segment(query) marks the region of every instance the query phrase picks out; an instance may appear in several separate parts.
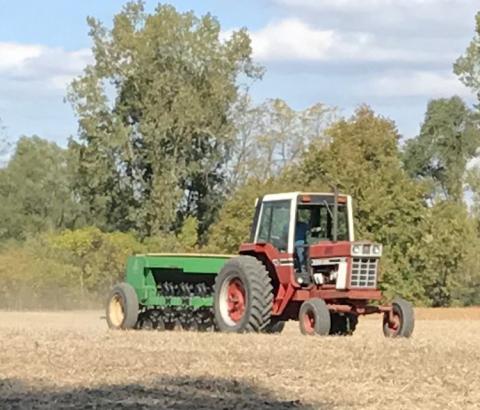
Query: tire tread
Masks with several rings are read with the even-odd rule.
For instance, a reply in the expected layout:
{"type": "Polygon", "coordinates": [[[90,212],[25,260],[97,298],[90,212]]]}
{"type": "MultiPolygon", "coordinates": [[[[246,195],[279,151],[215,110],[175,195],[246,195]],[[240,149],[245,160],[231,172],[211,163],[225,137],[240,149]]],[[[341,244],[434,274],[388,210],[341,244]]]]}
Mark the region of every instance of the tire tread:
{"type": "MultiPolygon", "coordinates": [[[[235,331],[260,332],[267,327],[270,322],[273,300],[273,289],[269,275],[265,267],[259,260],[252,256],[242,255],[228,260],[224,267],[215,280],[215,288],[219,293],[224,275],[221,273],[226,269],[235,269],[243,272],[246,277],[250,291],[251,300],[248,320],[246,322],[243,327],[235,331]]],[[[228,330],[228,326],[220,324],[221,318],[216,318],[217,324],[221,330],[228,330]]],[[[216,316],[220,316],[216,311],[216,316]]]]}

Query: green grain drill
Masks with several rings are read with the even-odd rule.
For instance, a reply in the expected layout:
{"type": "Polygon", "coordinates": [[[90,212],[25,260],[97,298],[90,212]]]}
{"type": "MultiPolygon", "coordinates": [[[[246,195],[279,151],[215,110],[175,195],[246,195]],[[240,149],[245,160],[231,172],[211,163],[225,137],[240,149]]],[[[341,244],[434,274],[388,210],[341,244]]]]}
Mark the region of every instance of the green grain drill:
{"type": "Polygon", "coordinates": [[[110,327],[116,328],[121,327],[129,328],[133,327],[147,329],[169,329],[181,328],[189,330],[208,330],[213,329],[213,289],[215,277],[224,265],[231,255],[168,254],[143,254],[129,257],[127,262],[126,275],[126,281],[129,286],[124,283],[116,285],[113,290],[108,307],[111,313],[107,318],[110,327]],[[136,302],[141,309],[135,319],[136,302]],[[132,306],[123,306],[124,300],[127,304],[130,300],[132,306]],[[122,323],[123,319],[130,318],[130,322],[122,323]],[[123,309],[127,310],[124,315],[123,309]]]}

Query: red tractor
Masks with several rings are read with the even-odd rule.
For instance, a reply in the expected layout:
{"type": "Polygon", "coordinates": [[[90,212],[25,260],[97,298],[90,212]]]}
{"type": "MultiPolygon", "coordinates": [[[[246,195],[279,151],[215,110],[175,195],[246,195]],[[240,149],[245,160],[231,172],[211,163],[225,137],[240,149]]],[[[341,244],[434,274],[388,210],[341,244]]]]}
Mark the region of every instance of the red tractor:
{"type": "Polygon", "coordinates": [[[308,335],[348,335],[353,333],[358,321],[358,316],[376,313],[383,313],[383,331],[386,337],[410,337],[414,328],[414,313],[411,304],[399,298],[388,305],[381,305],[382,294],[378,287],[379,260],[382,254],[382,245],[365,241],[355,241],[352,214],[352,201],[350,196],[336,193],[303,193],[296,192],[267,195],[257,200],[250,241],[241,245],[239,255],[227,261],[215,279],[214,309],[216,326],[222,331],[235,332],[253,331],[280,332],[287,320],[298,320],[301,332],[308,335]]]}

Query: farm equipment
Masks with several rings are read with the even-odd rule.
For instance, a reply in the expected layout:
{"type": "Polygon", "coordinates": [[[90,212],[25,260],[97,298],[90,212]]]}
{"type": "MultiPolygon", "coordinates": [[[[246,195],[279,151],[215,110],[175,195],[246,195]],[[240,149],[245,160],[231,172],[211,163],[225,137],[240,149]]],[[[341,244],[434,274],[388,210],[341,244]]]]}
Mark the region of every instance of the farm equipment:
{"type": "Polygon", "coordinates": [[[294,193],[267,195],[257,200],[249,243],[241,244],[238,255],[152,254],[131,256],[128,260],[125,281],[112,288],[107,305],[107,322],[111,329],[159,329],[218,330],[226,332],[280,332],[287,320],[298,320],[301,332],[307,335],[349,335],[354,332],[360,315],[383,313],[383,331],[386,337],[410,337],[414,328],[414,314],[411,304],[399,298],[387,305],[380,304],[382,294],[378,287],[379,260],[382,254],[382,245],[366,241],[355,241],[354,234],[351,196],[334,193],[294,193]]]}

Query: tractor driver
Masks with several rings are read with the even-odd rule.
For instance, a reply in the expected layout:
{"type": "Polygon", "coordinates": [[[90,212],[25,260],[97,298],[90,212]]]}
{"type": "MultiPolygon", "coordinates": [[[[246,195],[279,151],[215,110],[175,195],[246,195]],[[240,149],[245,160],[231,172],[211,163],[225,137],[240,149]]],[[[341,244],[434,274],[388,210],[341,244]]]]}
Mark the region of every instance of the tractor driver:
{"type": "Polygon", "coordinates": [[[297,213],[297,219],[295,229],[295,250],[298,260],[299,266],[299,270],[302,271],[305,269],[305,248],[307,237],[307,233],[309,229],[309,225],[302,221],[300,221],[297,213]]]}
{"type": "MultiPolygon", "coordinates": [[[[307,233],[309,229],[309,225],[299,219],[298,212],[297,214],[295,228],[294,247],[294,251],[296,255],[298,260],[299,270],[303,271],[305,267],[305,246],[307,238],[307,233]]],[[[283,229],[283,236],[286,244],[288,241],[288,231],[290,225],[286,224],[283,229]]]]}

